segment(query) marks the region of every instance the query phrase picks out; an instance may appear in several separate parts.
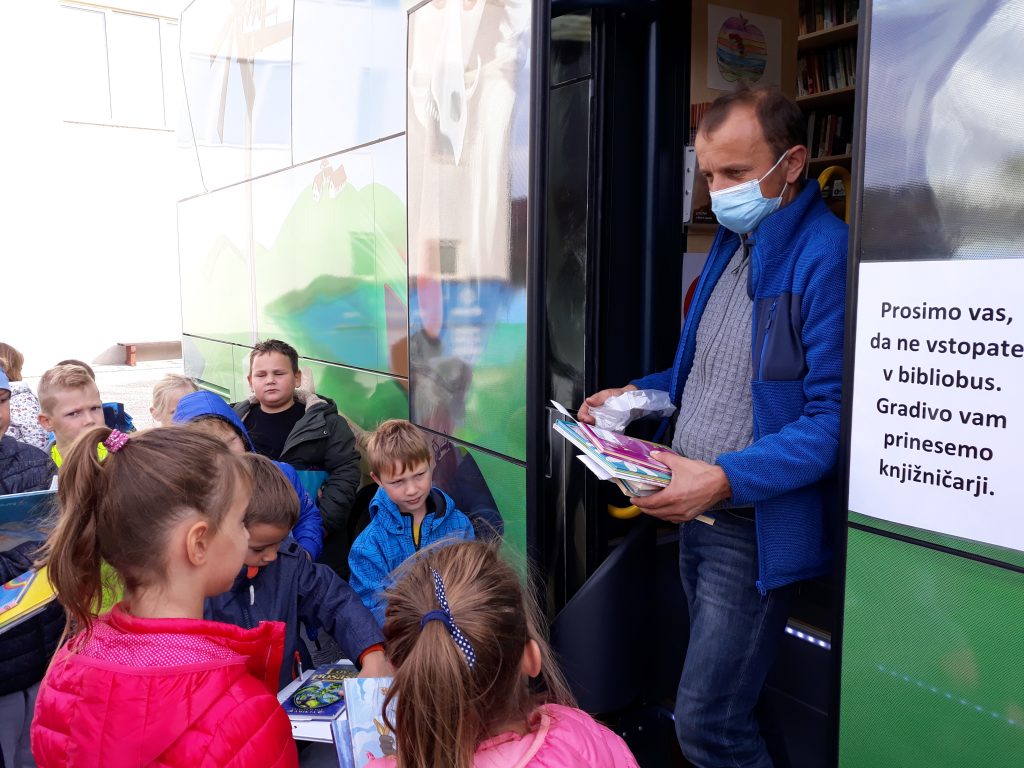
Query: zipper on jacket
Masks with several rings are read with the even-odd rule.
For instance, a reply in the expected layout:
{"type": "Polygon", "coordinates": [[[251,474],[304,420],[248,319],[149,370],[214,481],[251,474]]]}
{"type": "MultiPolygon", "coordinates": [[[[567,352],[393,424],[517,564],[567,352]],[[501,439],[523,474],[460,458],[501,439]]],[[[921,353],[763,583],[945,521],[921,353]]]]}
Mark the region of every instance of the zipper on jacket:
{"type": "Polygon", "coordinates": [[[244,599],[240,601],[243,616],[244,628],[249,629],[255,628],[254,627],[251,614],[249,610],[250,605],[254,605],[254,585],[250,579],[247,592],[251,602],[247,605],[244,599]]]}
{"type": "Polygon", "coordinates": [[[763,381],[763,370],[767,345],[769,337],[769,331],[772,326],[775,312],[777,307],[778,299],[774,299],[769,311],[763,339],[758,371],[758,381],[763,381]]]}

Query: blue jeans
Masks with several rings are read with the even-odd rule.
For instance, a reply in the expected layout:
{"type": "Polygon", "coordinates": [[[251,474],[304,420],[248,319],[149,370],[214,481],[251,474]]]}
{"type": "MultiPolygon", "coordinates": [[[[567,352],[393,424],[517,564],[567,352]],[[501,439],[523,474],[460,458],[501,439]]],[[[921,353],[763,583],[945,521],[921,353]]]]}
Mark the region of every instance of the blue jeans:
{"type": "Polygon", "coordinates": [[[680,576],[690,611],[690,637],[677,695],[675,715],[676,731],[684,756],[698,768],[771,768],[772,762],[760,733],[755,707],[784,633],[794,589],[791,585],[761,595],[755,584],[759,576],[755,523],[727,512],[716,512],[714,526],[697,520],[680,525],[680,576]]]}

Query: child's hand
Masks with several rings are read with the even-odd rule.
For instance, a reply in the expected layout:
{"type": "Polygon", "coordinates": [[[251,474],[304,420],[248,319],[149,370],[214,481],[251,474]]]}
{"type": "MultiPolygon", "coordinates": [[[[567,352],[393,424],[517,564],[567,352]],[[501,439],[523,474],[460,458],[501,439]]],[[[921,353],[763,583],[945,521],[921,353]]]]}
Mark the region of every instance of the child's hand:
{"type": "Polygon", "coordinates": [[[391,677],[394,673],[394,669],[382,651],[373,651],[364,657],[362,663],[362,668],[358,677],[391,677]]]}

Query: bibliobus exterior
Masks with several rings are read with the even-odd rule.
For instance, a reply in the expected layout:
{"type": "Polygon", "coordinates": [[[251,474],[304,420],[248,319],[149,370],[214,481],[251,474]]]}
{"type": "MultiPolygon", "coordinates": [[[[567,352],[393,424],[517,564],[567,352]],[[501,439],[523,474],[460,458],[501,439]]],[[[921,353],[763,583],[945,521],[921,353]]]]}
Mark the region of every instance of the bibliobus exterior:
{"type": "MultiPolygon", "coordinates": [[[[177,208],[186,372],[231,401],[246,397],[247,352],[258,338],[283,337],[299,350],[308,385],[333,399],[354,426],[366,431],[386,417],[408,418],[425,430],[435,457],[435,479],[465,511],[501,529],[508,551],[538,563],[547,611],[552,618],[638,578],[619,620],[587,625],[591,644],[611,652],[641,635],[652,638],[651,651],[635,671],[592,663],[602,676],[599,709],[672,698],[687,620],[674,574],[674,533],[604,513],[622,503],[550,438],[550,398],[574,406],[585,393],[670,364],[682,309],[682,194],[690,49],[681,39],[697,3],[577,3],[516,0],[455,2],[275,0],[246,4],[194,0],[182,14],[180,43],[188,116],[180,150],[196,171],[177,208]]],[[[840,558],[834,588],[835,614],[790,623],[791,651],[784,651],[770,701],[799,701],[786,725],[786,740],[798,766],[1011,765],[1024,753],[1024,688],[1018,627],[1024,624],[1020,437],[1021,337],[1022,103],[1010,89],[1024,63],[1014,36],[1024,25],[1018,2],[862,2],[854,136],[844,468],[849,511],[836,524],[840,558]],[[913,403],[941,420],[914,418],[913,403]],[[970,490],[955,487],[954,476],[975,480],[970,490]],[[919,469],[939,482],[914,482],[919,469]]],[[[644,735],[622,720],[645,765],[668,765],[673,728],[655,715],[644,735]]]]}

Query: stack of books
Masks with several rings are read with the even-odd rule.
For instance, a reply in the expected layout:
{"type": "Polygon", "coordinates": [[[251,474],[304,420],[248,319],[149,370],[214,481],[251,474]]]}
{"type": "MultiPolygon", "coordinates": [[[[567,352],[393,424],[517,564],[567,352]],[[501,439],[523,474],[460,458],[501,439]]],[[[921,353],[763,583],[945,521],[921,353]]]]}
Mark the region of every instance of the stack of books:
{"type": "Polygon", "coordinates": [[[627,496],[638,497],[655,493],[671,483],[671,472],[668,466],[652,457],[652,452],[672,450],[666,446],[617,433],[576,421],[568,411],[559,403],[552,401],[555,408],[567,418],[554,421],[553,429],[575,445],[580,451],[579,460],[600,479],[613,481],[627,496]]]}
{"type": "Polygon", "coordinates": [[[334,720],[345,708],[343,689],[343,682],[358,675],[358,670],[351,663],[336,663],[318,667],[313,673],[303,680],[302,684],[283,702],[283,707],[291,720],[334,720]]]}

